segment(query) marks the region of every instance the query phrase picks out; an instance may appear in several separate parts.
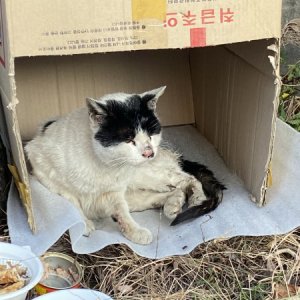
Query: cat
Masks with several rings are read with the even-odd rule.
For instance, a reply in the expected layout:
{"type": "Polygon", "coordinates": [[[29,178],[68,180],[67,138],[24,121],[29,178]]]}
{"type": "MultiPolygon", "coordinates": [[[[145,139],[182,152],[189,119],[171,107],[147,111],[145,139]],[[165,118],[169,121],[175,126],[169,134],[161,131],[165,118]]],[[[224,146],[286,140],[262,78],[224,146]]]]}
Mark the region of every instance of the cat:
{"type": "Polygon", "coordinates": [[[80,108],[63,117],[46,122],[38,134],[24,148],[31,165],[33,175],[46,187],[51,191],[64,197],[73,203],[81,213],[86,223],[85,235],[96,229],[92,220],[111,216],[118,224],[120,230],[124,236],[132,242],[145,245],[152,242],[152,233],[146,228],[141,227],[132,217],[130,212],[162,207],[165,216],[173,221],[172,226],[185,220],[199,216],[216,208],[222,199],[224,186],[216,180],[212,172],[202,165],[184,160],[180,155],[169,149],[160,146],[162,129],[156,111],[157,100],[163,95],[166,86],[139,94],[118,93],[105,95],[99,99],[86,98],[86,107],[80,108]],[[189,208],[182,213],[182,208],[186,202],[186,196],[189,208]]]}

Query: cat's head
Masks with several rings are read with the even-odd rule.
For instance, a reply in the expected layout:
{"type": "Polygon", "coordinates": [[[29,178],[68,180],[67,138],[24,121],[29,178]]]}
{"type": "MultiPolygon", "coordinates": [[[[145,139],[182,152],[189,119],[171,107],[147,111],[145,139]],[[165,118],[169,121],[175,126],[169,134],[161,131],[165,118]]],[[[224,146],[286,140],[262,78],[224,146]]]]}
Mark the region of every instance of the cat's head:
{"type": "Polygon", "coordinates": [[[160,88],[145,92],[141,94],[131,94],[119,93],[106,95],[97,100],[88,98],[87,103],[90,120],[90,126],[93,133],[94,144],[103,155],[116,165],[125,163],[135,165],[142,163],[155,157],[161,140],[161,126],[156,113],[156,105],[158,98],[164,93],[166,86],[160,88]]]}

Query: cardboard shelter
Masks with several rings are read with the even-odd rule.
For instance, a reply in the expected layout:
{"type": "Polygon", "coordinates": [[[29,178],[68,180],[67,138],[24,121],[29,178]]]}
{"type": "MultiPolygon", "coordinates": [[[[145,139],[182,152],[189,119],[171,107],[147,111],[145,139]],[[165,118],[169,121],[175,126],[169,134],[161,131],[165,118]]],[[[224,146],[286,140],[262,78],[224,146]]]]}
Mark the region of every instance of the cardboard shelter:
{"type": "Polygon", "coordinates": [[[49,118],[64,114],[85,104],[85,97],[98,97],[104,94],[119,91],[137,93],[167,84],[166,92],[158,104],[158,113],[164,126],[192,124],[213,144],[230,170],[238,175],[258,205],[264,204],[266,191],[271,180],[271,164],[278,96],[280,85],[278,73],[278,43],[281,33],[281,0],[125,0],[95,0],[91,1],[75,0],[1,0],[0,63],[1,97],[5,115],[12,155],[11,167],[31,228],[35,230],[31,201],[31,191],[22,143],[32,138],[40,124],[49,118]]]}

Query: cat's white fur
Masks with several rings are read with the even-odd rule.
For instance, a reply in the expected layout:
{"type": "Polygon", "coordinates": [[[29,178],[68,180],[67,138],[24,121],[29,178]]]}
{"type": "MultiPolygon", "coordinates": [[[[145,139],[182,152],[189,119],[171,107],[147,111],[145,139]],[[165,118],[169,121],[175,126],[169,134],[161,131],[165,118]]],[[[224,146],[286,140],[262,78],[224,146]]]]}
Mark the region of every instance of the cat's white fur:
{"type": "MultiPolygon", "coordinates": [[[[152,235],[150,231],[136,223],[129,213],[133,211],[140,211],[156,207],[164,207],[164,214],[172,220],[180,212],[185,201],[185,195],[188,189],[192,189],[193,194],[189,201],[189,206],[200,204],[205,198],[200,181],[182,171],[178,163],[178,155],[173,151],[160,147],[161,135],[159,134],[150,137],[140,129],[134,140],[136,144],[124,143],[111,147],[104,147],[93,138],[97,127],[93,119],[89,118],[88,109],[84,107],[75,111],[51,124],[44,133],[40,133],[26,145],[25,149],[33,168],[33,173],[43,185],[53,192],[65,197],[77,207],[86,221],[86,234],[95,229],[92,220],[104,217],[114,217],[118,222],[121,232],[131,241],[141,244],[149,244],[152,240],[152,235]],[[151,159],[143,157],[142,153],[147,145],[151,146],[155,155],[151,159]]],[[[126,94],[119,93],[106,96],[100,99],[104,102],[108,99],[124,100],[126,94]]],[[[157,94],[156,100],[163,93],[165,88],[161,88],[150,92],[157,94]]]]}

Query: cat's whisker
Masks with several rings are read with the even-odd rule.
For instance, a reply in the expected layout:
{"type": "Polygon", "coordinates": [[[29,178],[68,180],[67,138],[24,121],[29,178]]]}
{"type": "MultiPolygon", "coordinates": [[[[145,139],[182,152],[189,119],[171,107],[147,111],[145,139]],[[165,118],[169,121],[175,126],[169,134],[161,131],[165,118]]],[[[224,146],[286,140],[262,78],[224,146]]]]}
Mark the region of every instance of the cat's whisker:
{"type": "MultiPolygon", "coordinates": [[[[115,159],[114,159],[107,162],[108,164],[112,164],[121,162],[130,160],[132,158],[124,157],[120,157],[115,159]]],[[[132,160],[134,160],[133,158],[132,160]]]]}
{"type": "Polygon", "coordinates": [[[109,164],[120,161],[122,161],[127,158],[123,157],[120,157],[115,159],[114,159],[107,162],[109,164]]]}
{"type": "Polygon", "coordinates": [[[124,165],[125,161],[121,161],[117,162],[113,163],[115,164],[110,164],[111,169],[112,168],[121,167],[119,166],[124,165]]]}
{"type": "Polygon", "coordinates": [[[110,164],[110,167],[114,168],[118,167],[120,168],[131,162],[136,162],[136,159],[130,158],[123,158],[121,159],[120,157],[119,161],[117,158],[116,161],[112,164],[110,164]]]}
{"type": "Polygon", "coordinates": [[[156,121],[152,121],[149,125],[149,129],[153,129],[158,126],[159,126],[159,123],[156,121]]]}
{"type": "Polygon", "coordinates": [[[127,160],[130,158],[124,157],[121,157],[108,161],[108,163],[116,162],[121,161],[127,160]]]}
{"type": "Polygon", "coordinates": [[[160,144],[160,146],[166,149],[175,150],[174,148],[174,144],[173,146],[170,142],[163,140],[162,140],[160,144]]]}

